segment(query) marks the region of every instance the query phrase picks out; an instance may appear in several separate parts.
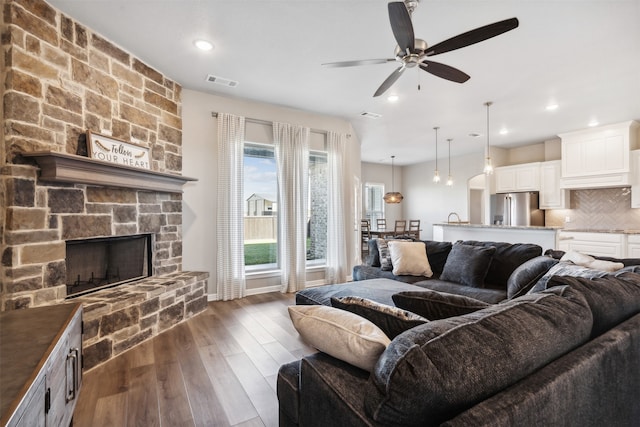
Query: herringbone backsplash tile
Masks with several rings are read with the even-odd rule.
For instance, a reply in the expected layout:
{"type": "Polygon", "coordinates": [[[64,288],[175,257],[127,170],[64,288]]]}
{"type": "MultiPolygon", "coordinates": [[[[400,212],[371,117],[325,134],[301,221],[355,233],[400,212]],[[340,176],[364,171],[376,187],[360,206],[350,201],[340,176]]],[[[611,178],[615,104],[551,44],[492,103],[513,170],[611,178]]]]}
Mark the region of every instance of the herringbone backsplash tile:
{"type": "Polygon", "coordinates": [[[631,209],[631,188],[624,188],[577,190],[571,190],[571,209],[563,210],[546,210],[546,226],[562,226],[566,229],[620,230],[640,230],[640,209],[631,209]],[[565,224],[565,217],[571,217],[571,222],[565,224]]]}

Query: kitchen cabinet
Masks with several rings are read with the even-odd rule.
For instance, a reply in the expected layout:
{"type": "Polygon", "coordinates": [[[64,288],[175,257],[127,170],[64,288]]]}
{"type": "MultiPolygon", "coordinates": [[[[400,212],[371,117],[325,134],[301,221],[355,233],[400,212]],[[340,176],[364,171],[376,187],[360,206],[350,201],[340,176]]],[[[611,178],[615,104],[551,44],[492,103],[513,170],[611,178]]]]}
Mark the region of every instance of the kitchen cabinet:
{"type": "Polygon", "coordinates": [[[570,191],[560,187],[561,169],[561,160],[549,161],[540,163],[540,190],[539,205],[540,209],[568,209],[570,206],[570,191]]]}
{"type": "Polygon", "coordinates": [[[625,257],[627,251],[626,244],[626,235],[621,233],[589,232],[577,232],[561,231],[558,236],[558,249],[565,251],[575,251],[594,256],[599,256],[621,258],[625,257]]]}
{"type": "Polygon", "coordinates": [[[495,187],[496,193],[516,192],[525,191],[540,191],[540,162],[517,165],[498,167],[494,171],[495,181],[495,187]]]}
{"type": "Polygon", "coordinates": [[[3,325],[0,329],[0,381],[0,425],[13,426],[68,426],[71,422],[82,380],[82,304],[59,304],[59,305],[9,311],[0,314],[0,321],[3,325]]]}
{"type": "Polygon", "coordinates": [[[560,134],[561,140],[562,175],[561,182],[562,188],[591,188],[625,186],[631,185],[631,175],[630,150],[637,148],[637,129],[639,125],[635,120],[622,123],[573,132],[560,134]]]}
{"type": "Polygon", "coordinates": [[[626,257],[631,258],[640,258],[640,234],[631,234],[627,236],[627,250],[626,257]]]}
{"type": "Polygon", "coordinates": [[[632,177],[631,196],[631,208],[640,208],[640,150],[635,150],[631,152],[632,177]]]}

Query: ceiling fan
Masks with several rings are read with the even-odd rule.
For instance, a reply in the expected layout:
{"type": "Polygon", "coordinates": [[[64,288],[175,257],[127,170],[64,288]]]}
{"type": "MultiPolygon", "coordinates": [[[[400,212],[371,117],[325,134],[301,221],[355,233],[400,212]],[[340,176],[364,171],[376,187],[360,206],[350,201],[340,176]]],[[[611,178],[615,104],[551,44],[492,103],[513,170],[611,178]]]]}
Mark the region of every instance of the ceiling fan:
{"type": "Polygon", "coordinates": [[[345,67],[365,65],[380,64],[396,61],[401,64],[380,86],[375,93],[374,97],[381,95],[394,84],[407,68],[413,68],[417,66],[430,74],[458,83],[465,83],[471,76],[453,67],[440,63],[427,60],[428,57],[440,54],[468,46],[491,38],[518,27],[519,23],[517,18],[512,18],[477,28],[448,39],[430,47],[424,40],[415,38],[411,17],[420,0],[404,0],[404,2],[388,2],[388,10],[391,27],[397,43],[395,50],[395,58],[345,61],[321,64],[328,67],[345,67]]]}

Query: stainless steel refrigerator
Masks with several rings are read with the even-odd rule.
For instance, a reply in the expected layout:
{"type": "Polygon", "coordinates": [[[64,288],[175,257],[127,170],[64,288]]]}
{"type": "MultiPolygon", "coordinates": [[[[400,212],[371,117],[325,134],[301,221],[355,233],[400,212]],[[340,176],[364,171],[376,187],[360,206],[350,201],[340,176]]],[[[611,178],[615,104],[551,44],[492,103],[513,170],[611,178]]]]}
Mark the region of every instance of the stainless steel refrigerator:
{"type": "Polygon", "coordinates": [[[494,196],[491,196],[491,207],[493,222],[496,225],[519,226],[545,226],[544,211],[539,208],[539,196],[538,192],[514,192],[512,193],[498,193],[494,196]]]}

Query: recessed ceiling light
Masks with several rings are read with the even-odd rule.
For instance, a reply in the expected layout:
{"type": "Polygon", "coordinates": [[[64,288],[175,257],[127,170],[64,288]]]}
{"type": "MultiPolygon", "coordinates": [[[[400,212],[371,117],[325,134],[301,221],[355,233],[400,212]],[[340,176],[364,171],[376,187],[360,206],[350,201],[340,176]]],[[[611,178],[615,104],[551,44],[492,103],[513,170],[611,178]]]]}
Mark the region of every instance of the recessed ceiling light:
{"type": "Polygon", "coordinates": [[[398,95],[392,94],[387,97],[387,100],[390,102],[394,102],[398,101],[399,97],[398,95]]]}
{"type": "Polygon", "coordinates": [[[200,39],[195,41],[194,40],[194,45],[199,49],[204,51],[208,51],[212,49],[213,49],[213,45],[211,42],[204,40],[200,39]]]}
{"type": "Polygon", "coordinates": [[[599,125],[599,122],[598,121],[594,119],[595,120],[591,120],[588,124],[589,127],[594,127],[599,125]]]}
{"type": "Polygon", "coordinates": [[[552,103],[550,104],[549,104],[544,108],[548,111],[553,111],[559,108],[558,104],[552,103]]]}
{"type": "Polygon", "coordinates": [[[499,132],[500,135],[504,135],[508,134],[508,129],[504,128],[502,128],[499,132]]]}

